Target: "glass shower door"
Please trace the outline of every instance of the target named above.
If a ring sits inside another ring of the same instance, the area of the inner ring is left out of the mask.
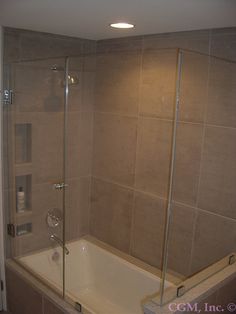
[[[64,203],[63,187],[64,179],[65,110],[64,102],[65,92],[65,58],[53,59],[19,62],[6,66],[5,77],[5,87],[10,97],[4,102],[4,167],[5,171],[4,176],[5,206],[8,219],[8,237],[9,243],[8,256],[13,258],[42,279],[54,287],[59,293],[63,294],[64,271],[63,264],[63,251],[64,235],[63,231]]]

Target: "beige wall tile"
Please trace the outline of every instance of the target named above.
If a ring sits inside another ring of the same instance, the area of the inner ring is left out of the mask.
[[[49,229],[46,222],[46,217],[49,210],[55,208],[62,210],[63,204],[62,191],[58,191],[54,190],[51,184],[33,184],[32,189],[32,207],[30,208],[31,212],[27,212],[21,215],[15,216],[14,221],[17,224],[21,224],[31,222],[32,224],[32,233],[27,235],[23,235],[15,238],[13,247],[14,251],[13,253],[17,256],[31,252],[40,249],[46,248],[55,245],[49,240],[50,232],[55,232],[58,236],[62,238],[62,225],[53,229]],[[15,211],[14,207],[12,211]]]
[[[12,77],[14,84],[14,100],[15,109],[19,112],[58,112],[64,110],[64,90],[62,84],[64,80],[64,72],[60,71],[56,72],[51,70],[51,66],[55,64],[64,67],[64,59],[56,59],[50,62],[48,60],[44,61],[27,62],[14,65],[12,72]]]
[[[20,57],[20,34],[15,32],[9,28],[4,28],[4,61],[5,63],[10,62],[18,61]]]
[[[141,51],[142,47],[142,36],[136,36],[132,37],[127,37],[110,39],[102,40],[97,41],[97,53],[101,53],[110,52],[115,51],[113,52],[122,51],[128,52],[135,51]]]
[[[225,126],[232,127],[236,127],[236,110],[235,106],[236,86],[236,64],[234,63],[227,62],[221,59],[211,58],[211,62],[209,80],[209,91],[207,113],[207,123]]]
[[[219,216],[207,212],[199,211],[198,216],[196,222],[196,229],[194,238],[193,249],[193,255],[191,265],[191,269],[192,273],[199,271],[223,258],[230,253],[235,252],[236,248],[235,238],[236,236],[236,221]]]
[[[208,29],[204,31],[193,31],[179,32],[163,34],[159,34],[155,35],[145,36],[143,40],[144,44],[144,49],[148,49],[169,48],[179,48],[197,51],[197,52],[208,53],[209,51],[209,35],[210,31]]]
[[[14,272],[8,269],[7,268],[6,275],[7,284],[8,304],[8,308],[11,313],[18,314],[29,314],[33,313],[37,314],[41,314],[43,309],[42,300],[42,296],[33,288]]]
[[[140,70],[141,54],[136,52],[132,53],[128,52],[124,52],[120,53],[114,53],[98,55],[97,60],[96,82],[95,95],[95,111],[110,112],[115,112],[127,114],[137,115],[138,110],[139,92]]]
[[[137,155],[136,170],[135,185],[137,189],[155,194],[167,198],[169,177],[169,171],[171,151],[172,127],[172,122],[162,120],[146,118],[139,118],[138,135],[138,142]]]
[[[45,298],[44,298],[43,302],[43,306],[44,310],[43,313],[46,314],[62,314],[66,312],[63,311],[53,303]]]
[[[140,112],[141,114],[173,119],[175,102],[175,89],[176,77],[177,55],[177,49],[166,50],[168,49],[163,49],[161,50],[157,50],[145,51],[143,54],[142,68],[141,87],[141,97]]]
[[[65,221],[66,224],[65,229],[66,241],[74,239],[89,233],[89,223],[90,201],[90,189],[91,177],[85,177],[83,178],[79,178],[71,179],[67,180],[68,186],[66,190],[66,204],[65,209],[66,207],[65,216],[66,214]]]
[[[206,130],[202,164],[200,185],[199,188],[199,194],[198,207],[229,217],[236,218],[236,214],[235,210],[236,200],[235,188],[236,182],[236,162],[235,164],[236,156],[236,130],[232,129],[215,127],[207,127]]]
[[[164,234],[165,223],[166,207],[166,203],[163,199],[156,198],[140,193],[136,193],[135,196],[134,212],[133,223],[133,230],[131,248],[131,254],[137,258],[138,258],[153,266],[158,267],[160,270],[162,263],[162,257]]]
[[[133,192],[130,190],[101,180],[93,179],[92,184],[92,198],[90,218],[90,233],[99,239],[119,249],[128,253],[130,246],[131,218],[133,202]]]
[[[38,113],[33,116],[32,125],[32,161],[33,173],[32,177],[33,183],[51,182],[60,181],[62,177],[63,163],[63,137],[64,113]]]
[[[42,58],[66,56],[70,55],[71,56],[76,56],[82,53],[83,49],[83,40],[81,39],[64,36],[36,32],[28,31],[20,31],[21,45],[21,60],[34,59],[38,58]]]
[[[198,188],[200,168],[201,154],[202,142],[203,130],[203,126],[199,124],[179,123],[177,127],[176,155],[174,175],[174,183],[173,198],[176,200],[186,204],[196,205]]]
[[[137,120],[136,118],[107,114],[102,114],[96,113],[94,119],[94,136],[93,159],[93,175],[127,185],[133,186],[134,181],[134,168],[136,145],[136,138]]]
[[[205,298],[200,302],[198,304],[198,308],[201,309],[202,312],[208,314],[212,314],[212,312],[213,312],[209,306],[214,305],[212,306],[221,305],[217,303],[217,299],[218,291],[217,291],[215,292],[214,292],[210,295]],[[207,309],[209,310],[206,310]]]
[[[92,142],[93,132],[92,128],[93,120],[93,116],[92,112],[74,112],[68,114],[68,125],[67,148],[67,178],[74,178],[83,176],[87,176],[91,175],[92,159]]]
[[[235,290],[236,284],[236,278],[235,278],[230,281],[226,283],[225,284],[224,286],[220,288],[217,297],[217,303],[222,305],[222,306],[226,308],[228,304],[236,302],[236,288]],[[230,311],[229,312],[230,314]]]
[[[196,210],[192,208],[187,206],[173,203],[172,207],[170,223],[170,232],[168,254],[168,261],[167,265],[168,271],[177,273],[183,276],[189,276],[190,274],[191,252],[193,236],[195,219],[196,214]]]
[[[210,51],[211,55],[236,61],[236,28],[234,27],[232,28],[213,29],[211,32],[211,49]]]
[[[184,51],[182,55],[182,66],[180,80],[180,93],[179,120],[185,121],[196,122],[203,122],[205,119],[205,113],[207,101],[208,72],[209,62],[209,57],[201,54]]]

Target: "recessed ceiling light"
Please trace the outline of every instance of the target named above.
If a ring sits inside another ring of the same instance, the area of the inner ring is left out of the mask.
[[[134,25],[132,24],[127,23],[123,22],[118,22],[120,23],[114,23],[110,24],[111,27],[116,28],[126,29],[130,28],[134,28]]]

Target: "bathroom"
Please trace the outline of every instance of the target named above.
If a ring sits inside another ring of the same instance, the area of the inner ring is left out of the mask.
[[[188,0],[93,1],[56,0],[57,6],[47,0],[0,0],[1,140],[0,269],[1,288],[0,299],[0,312],[14,314],[50,314],[59,313],[108,314],[157,314],[187,312],[236,312],[236,105],[236,2],[229,0]]]

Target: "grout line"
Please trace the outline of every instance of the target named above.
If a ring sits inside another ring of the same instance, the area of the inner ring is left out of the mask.
[[[146,119],[170,122],[173,122],[173,119],[164,118],[152,116],[150,114],[150,116],[143,113],[139,113],[138,115],[134,115],[116,112],[110,112],[98,111],[94,111],[95,114],[108,115],[113,115],[121,117],[137,118],[136,119],[140,118]],[[212,124],[204,122],[197,122],[181,120],[178,120],[178,123],[193,125],[206,125],[206,127],[214,127],[218,128],[231,129],[236,130],[236,126],[234,127],[230,126],[226,126],[214,124]]]
[[[121,188],[125,189],[148,196],[152,198],[159,199],[163,201],[164,201],[168,200],[162,196],[150,193],[150,192],[145,191],[137,189],[136,188],[125,185],[119,183],[102,177],[94,176],[92,177],[97,180],[98,180],[115,185]],[[232,218],[213,212],[197,207],[193,206],[194,205],[184,203],[176,200],[173,200],[173,203],[177,205],[179,205],[193,209],[204,213],[213,215],[218,217],[221,218],[229,220],[233,222],[236,222],[236,218]]]
[[[232,222],[236,223],[236,218],[232,218],[227,216],[224,216],[218,213],[213,212],[205,209],[203,209],[199,207],[195,207],[191,205],[187,204],[177,201],[173,200],[174,204],[175,204],[191,208],[203,213],[208,214],[219,217],[220,218],[228,220]]]
[[[167,199],[159,195],[153,194],[150,192],[145,191],[137,189],[137,188],[131,186],[125,185],[115,181],[107,179],[108,178],[100,177],[95,175],[93,178],[101,181],[115,185],[116,185],[121,188],[136,192],[136,193],[140,193],[144,194],[153,198],[157,198],[163,200],[167,200]]]

